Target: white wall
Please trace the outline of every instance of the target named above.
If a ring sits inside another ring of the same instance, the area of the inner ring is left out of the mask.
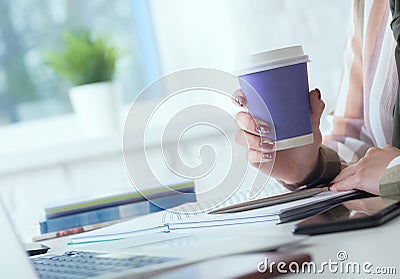
[[[234,65],[234,50],[233,41],[234,27],[232,24],[232,14],[230,10],[230,3],[236,1],[228,0],[151,0],[151,7],[153,15],[153,20],[162,67],[164,73],[168,73],[190,67],[207,67],[230,71]]]
[[[210,67],[233,72],[235,63],[235,57],[244,54],[293,45],[303,45],[305,51],[310,57],[312,61],[309,65],[309,72],[310,88],[318,87],[322,92],[322,96],[327,105],[326,112],[333,111],[342,71],[342,55],[344,50],[346,29],[350,6],[352,1],[290,0],[170,0],[151,0],[151,6],[153,11],[155,28],[157,41],[160,47],[160,56],[164,73],[192,67]],[[327,131],[328,125],[325,120],[323,129]]]

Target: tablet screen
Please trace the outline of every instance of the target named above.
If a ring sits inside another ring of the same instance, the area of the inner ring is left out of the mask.
[[[293,233],[316,234],[355,229],[366,227],[370,227],[375,225],[379,225],[391,218],[384,218],[391,215],[396,208],[400,211],[400,200],[383,199],[380,197],[372,197],[369,198],[353,200],[344,202],[336,206],[322,212],[295,225]]]

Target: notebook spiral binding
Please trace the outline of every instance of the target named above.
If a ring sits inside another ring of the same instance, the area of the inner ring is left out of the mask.
[[[201,214],[205,214],[212,210],[242,202],[249,200],[250,194],[250,190],[243,190],[236,193],[229,197],[218,197],[207,200],[200,201],[195,203],[190,203],[179,206],[173,209],[165,210],[162,220],[165,224],[171,222],[184,219]],[[277,182],[271,179],[261,193],[257,196],[260,197],[270,196],[280,194],[288,191]]]

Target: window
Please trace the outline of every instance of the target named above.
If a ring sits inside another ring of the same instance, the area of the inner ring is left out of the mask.
[[[158,67],[152,30],[150,15],[146,0],[120,0],[116,1],[100,0],[81,1],[77,0],[0,0],[0,125],[6,125],[11,123],[55,116],[72,112],[67,92],[70,85],[56,74],[44,63],[43,56],[46,51],[60,49],[63,32],[68,29],[89,28],[96,34],[110,35],[113,40],[123,50],[123,55],[119,61],[115,78],[122,85],[124,102],[131,102],[144,86],[158,75]]]

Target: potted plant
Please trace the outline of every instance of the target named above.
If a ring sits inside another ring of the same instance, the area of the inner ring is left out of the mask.
[[[74,86],[69,91],[69,95],[72,106],[80,123],[84,134],[88,136],[99,136],[112,133],[116,131],[120,128],[120,124],[118,100],[118,86],[113,80],[116,67],[116,63],[119,56],[119,50],[111,43],[102,37],[94,37],[89,30],[82,30],[74,32],[68,31],[63,35],[63,49],[59,52],[49,52],[46,56],[46,61],[50,67],[67,80]]]

